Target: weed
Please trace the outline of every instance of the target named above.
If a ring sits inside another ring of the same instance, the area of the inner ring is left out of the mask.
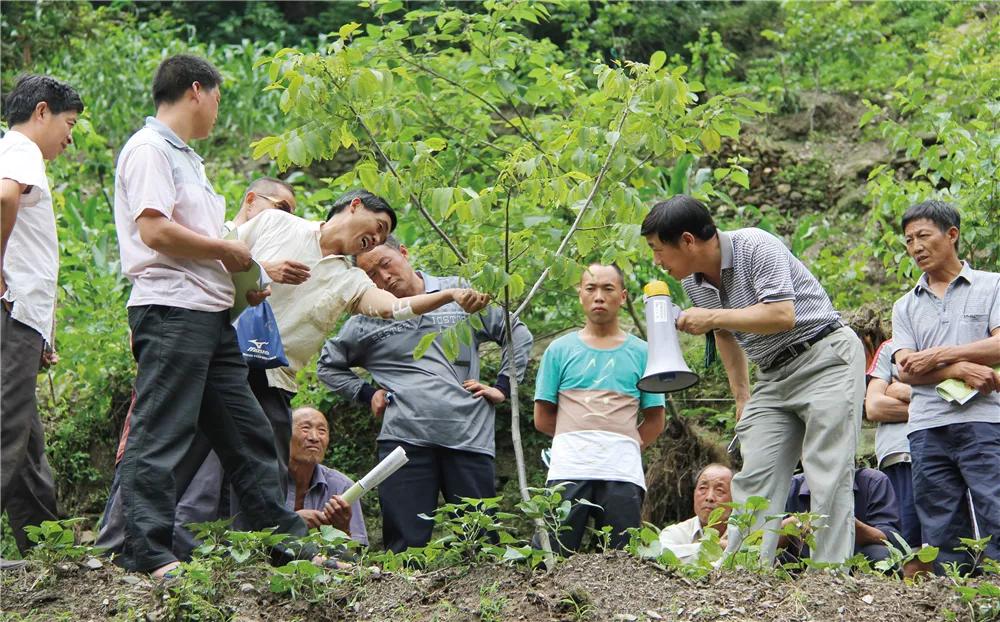
[[[303,560],[295,560],[284,566],[275,569],[270,578],[269,584],[271,592],[279,594],[286,594],[293,599],[303,599],[313,603],[322,599],[331,583],[340,582],[337,578],[309,561]]]
[[[568,613],[574,621],[583,621],[591,618],[594,612],[594,606],[590,596],[586,591],[581,588],[574,588],[563,598],[559,602],[559,608]]]
[[[164,584],[164,603],[166,619],[179,622],[228,622],[234,616],[234,609],[230,606],[220,604],[219,578],[213,570],[213,564],[197,560],[181,564],[175,572],[176,576]]]
[[[29,554],[31,558],[41,562],[45,567],[68,561],[77,562],[98,552],[94,547],[77,545],[76,540],[74,526],[82,522],[84,518],[75,518],[61,521],[44,521],[38,526],[27,526],[25,530],[28,538],[34,545]]]
[[[503,614],[507,601],[506,597],[498,596],[497,594],[499,586],[499,582],[493,582],[492,584],[480,587],[480,596],[479,613],[480,619],[484,622],[502,622],[504,619]]]

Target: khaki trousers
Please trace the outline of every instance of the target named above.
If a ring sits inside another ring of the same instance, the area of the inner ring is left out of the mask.
[[[742,417],[736,427],[744,458],[743,469],[732,479],[733,502],[744,504],[751,495],[769,499],[768,510],[756,517],[751,530],[765,529],[759,557],[766,566],[773,563],[781,520],[795,466],[801,460],[812,498],[811,512],[825,516],[816,534],[812,559],[825,562],[843,562],[852,556],[854,545],[853,468],[865,389],[863,346],[851,329],[843,326],[782,367],[760,372]],[[730,523],[727,555],[738,551],[746,535]]]

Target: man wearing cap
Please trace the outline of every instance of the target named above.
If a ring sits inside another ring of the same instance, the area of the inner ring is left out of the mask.
[[[752,495],[769,499],[769,507],[756,515],[751,531],[762,528],[765,518],[781,515],[794,469],[800,458],[812,493],[812,511],[827,517],[824,526],[817,530],[814,560],[840,563],[852,556],[854,537],[852,480],[854,459],[864,394],[864,355],[861,341],[842,321],[819,282],[779,239],[761,229],[749,228],[725,232],[717,229],[706,206],[692,197],[678,195],[655,205],[644,221],[641,230],[652,250],[655,263],[681,281],[693,305],[677,319],[677,329],[693,334],[714,333],[736,403],[737,430],[745,463],[732,482],[733,501],[744,504]],[[772,563],[778,541],[778,518],[769,520],[760,549],[761,561]],[[727,555],[739,550],[745,535],[730,521]],[[758,366],[757,382],[751,393],[748,375],[748,359]]]

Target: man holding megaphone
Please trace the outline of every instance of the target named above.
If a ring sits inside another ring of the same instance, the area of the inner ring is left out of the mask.
[[[800,459],[813,496],[812,511],[825,517],[825,527],[817,530],[813,559],[826,562],[843,562],[853,554],[854,533],[852,476],[864,391],[864,352],[859,338],[844,325],[819,282],[777,237],[757,228],[718,231],[706,206],[692,197],[678,195],[655,205],[642,224],[642,231],[653,253],[654,262],[681,282],[693,305],[677,318],[677,329],[694,335],[713,332],[736,401],[737,431],[744,458],[743,468],[732,480],[733,502],[744,503],[751,495],[768,498],[769,508],[758,515],[751,529],[761,529],[766,516],[780,516],[794,468]],[[778,536],[776,519],[768,522],[760,551],[762,562],[773,562]],[[745,535],[730,524],[727,555],[739,550]],[[757,381],[751,392],[748,375],[748,359],[758,365]]]

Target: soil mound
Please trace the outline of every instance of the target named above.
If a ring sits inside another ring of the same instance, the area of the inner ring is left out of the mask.
[[[890,578],[809,572],[793,580],[744,572],[720,572],[695,581],[666,568],[616,552],[601,554],[580,554],[560,563],[551,573],[533,572],[505,565],[486,564],[409,574],[360,570],[340,572],[315,602],[270,593],[268,585],[272,569],[257,566],[214,579],[215,597],[200,606],[213,608],[179,616],[168,608],[179,599],[146,576],[130,575],[106,563],[94,570],[75,564],[49,569],[47,579],[38,567],[2,575],[2,620],[152,620],[192,619],[209,620],[390,620],[394,621],[542,620],[753,620],[757,622],[820,620],[966,620],[972,614],[943,579],[930,579],[911,586]]]

